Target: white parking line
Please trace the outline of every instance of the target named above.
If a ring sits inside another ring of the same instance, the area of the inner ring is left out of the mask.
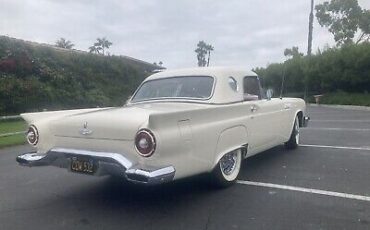
[[[318,120],[312,119],[314,120],[310,120],[310,122],[347,122],[345,123],[350,122],[359,122],[361,123],[366,122],[370,122],[370,120]]]
[[[338,131],[357,131],[366,132],[370,131],[370,129],[364,129],[348,128],[333,128],[317,127],[306,127],[301,130],[321,130]]]
[[[369,196],[365,196],[352,194],[336,192],[323,190],[306,188],[301,187],[291,186],[277,184],[258,182],[248,181],[238,180],[237,183],[239,184],[246,185],[263,187],[280,189],[285,190],[295,191],[307,193],[316,194],[335,197],[364,201],[366,201],[370,202],[370,198]]]
[[[355,150],[359,150],[370,151],[370,147],[353,147],[337,146],[320,145],[313,145],[303,144],[299,144],[299,146],[304,147],[308,147],[325,148],[342,149]]]

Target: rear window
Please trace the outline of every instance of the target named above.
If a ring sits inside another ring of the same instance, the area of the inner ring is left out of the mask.
[[[142,84],[134,96],[131,102],[136,102],[150,100],[171,98],[178,99],[184,98],[195,99],[207,99],[211,97],[214,81],[213,77],[207,76],[184,76],[180,77],[175,77],[159,79],[148,81]]]

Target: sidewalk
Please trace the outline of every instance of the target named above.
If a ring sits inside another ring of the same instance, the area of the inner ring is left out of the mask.
[[[368,106],[362,106],[346,105],[334,105],[322,104],[318,104],[310,103],[307,105],[317,107],[338,108],[343,109],[360,110],[365,111],[370,111],[370,107]]]

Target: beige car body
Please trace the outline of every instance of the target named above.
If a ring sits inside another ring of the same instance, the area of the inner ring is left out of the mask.
[[[47,154],[52,149],[65,149],[78,154],[85,151],[102,155],[112,153],[122,155],[129,163],[124,170],[139,164],[134,171],[138,169],[154,168],[159,169],[170,166],[174,169],[170,180],[182,178],[202,173],[211,172],[217,163],[223,155],[236,149],[243,149],[244,157],[251,156],[288,141],[292,132],[295,119],[298,115],[302,126],[305,115],[305,103],[302,99],[292,98],[276,98],[248,101],[244,101],[243,80],[245,76],[258,76],[253,72],[237,68],[197,68],[159,72],[145,79],[143,83],[147,81],[164,78],[184,76],[210,76],[214,78],[214,85],[211,97],[206,99],[193,99],[189,98],[173,99],[166,98],[139,102],[135,103],[130,100],[123,107],[71,110],[21,114],[28,123],[37,127],[39,134],[39,140],[36,146],[37,152],[31,154],[41,157]],[[156,139],[156,149],[153,155],[149,157],[141,157],[135,148],[134,140],[137,132],[143,128],[148,129],[153,133]],[[23,155],[23,160],[17,161],[24,165],[34,166],[32,157]],[[234,77],[238,86],[236,91],[229,86],[229,77]],[[80,130],[84,128],[85,121],[91,131],[90,135],[82,135]],[[60,163],[61,167],[68,168],[68,161]],[[169,180],[159,179],[163,182]],[[57,166],[55,162],[51,165]]]

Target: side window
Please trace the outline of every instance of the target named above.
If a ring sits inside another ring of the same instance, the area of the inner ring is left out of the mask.
[[[229,77],[228,82],[229,85],[232,90],[236,92],[239,90],[238,87],[237,80],[236,82],[235,78],[231,77]]]
[[[262,99],[261,96],[261,89],[258,78],[254,76],[248,76],[250,77],[245,77],[243,81],[244,95],[244,100],[250,101],[251,100],[257,100]]]

